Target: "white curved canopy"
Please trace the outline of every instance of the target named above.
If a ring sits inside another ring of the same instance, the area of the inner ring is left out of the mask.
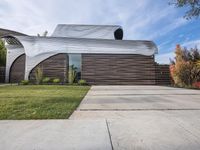
[[[0,28],[0,38],[3,37],[11,35],[26,35],[26,34],[14,31],[6,29],[4,29]]]
[[[121,40],[123,36],[123,32],[121,26],[113,25],[78,25],[58,24],[52,35],[52,37],[63,37],[80,38],[86,38],[103,39],[117,39],[115,35],[116,32],[117,34],[117,31],[121,32]]]
[[[78,38],[56,37],[45,37],[23,36],[15,36],[22,44],[24,47],[26,55],[30,57],[34,57],[34,56],[46,53],[56,52],[57,53],[90,53],[111,54],[134,54],[149,55],[149,56],[154,54],[157,53],[157,48],[155,44],[151,41],[144,41],[122,40],[116,40],[94,39]]]
[[[59,24],[56,28],[54,32],[51,37],[46,37],[28,36],[21,33],[9,30],[4,29],[0,29],[0,37],[4,37],[9,45],[15,45],[23,47],[27,56],[32,57],[43,54],[50,53],[79,53],[112,54],[137,54],[146,55],[150,56],[158,52],[156,45],[151,41],[129,40],[115,40],[118,39],[122,39],[123,35],[123,31],[120,26],[98,25],[71,25]]]

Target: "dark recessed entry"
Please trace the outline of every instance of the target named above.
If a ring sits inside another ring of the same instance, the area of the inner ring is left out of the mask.
[[[122,40],[123,38],[123,30],[120,28],[118,29],[114,32],[114,35],[116,40]]]

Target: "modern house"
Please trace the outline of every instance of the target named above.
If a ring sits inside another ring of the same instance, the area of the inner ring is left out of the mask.
[[[6,82],[19,82],[22,80],[34,80],[36,68],[39,66],[42,68],[44,76],[54,78],[60,78],[63,82],[67,81],[69,68],[72,65],[77,68],[78,76],[79,79],[85,79],[90,84],[112,84],[135,85],[152,85],[156,84],[156,67],[154,59],[154,55],[158,52],[158,50],[154,42],[150,41],[134,40],[123,40],[123,32],[122,27],[118,26],[100,25],[73,25],[59,24],[56,28],[51,36],[43,37],[26,35],[18,32],[4,29],[0,29],[0,36],[5,39],[6,43],[7,51],[6,76],[5,77]]]

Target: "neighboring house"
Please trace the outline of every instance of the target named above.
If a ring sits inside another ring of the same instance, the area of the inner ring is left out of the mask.
[[[154,56],[158,51],[155,43],[151,41],[133,40],[123,40],[123,31],[120,26],[98,25],[71,25],[59,24],[56,28],[51,36],[44,37],[30,36],[17,32],[4,29],[0,29],[0,36],[6,40],[7,53],[6,76],[6,82],[19,82],[22,80],[35,80],[35,71],[38,65],[43,69],[43,73],[45,77],[60,78],[63,82],[67,81],[69,66],[74,65],[77,69],[79,79],[85,79],[90,84],[101,84],[99,85],[108,84],[139,85],[151,85],[156,84],[156,76]]]

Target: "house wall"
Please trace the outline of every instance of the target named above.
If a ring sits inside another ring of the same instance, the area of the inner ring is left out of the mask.
[[[0,67],[0,83],[4,83],[5,81],[5,73],[6,67]]]
[[[171,81],[170,72],[169,65],[155,64],[156,68],[156,84],[159,85],[171,85]]]
[[[154,85],[155,83],[155,69],[154,56],[134,55],[128,55],[106,54],[82,54],[82,79],[85,79],[89,84],[104,85],[110,84],[111,85],[117,84],[124,85]]]
[[[15,58],[15,60],[12,64],[10,70],[9,79],[11,83],[17,83],[21,81],[22,80],[24,80],[25,68],[25,54],[20,55],[16,60]]]
[[[36,56],[34,57],[30,57],[26,55],[26,59],[25,70],[25,77],[24,75],[25,80],[29,80],[29,75],[32,70],[40,63],[45,60],[51,57],[52,56],[57,55],[57,53],[44,53],[46,54]]]
[[[67,78],[68,74],[67,75],[68,65],[68,56],[65,54],[58,54],[53,56],[52,56],[46,59],[40,63],[34,68],[33,69],[30,73],[29,78],[31,81],[35,81],[35,75],[36,69],[37,67],[41,67],[43,71],[43,76],[46,77],[54,78],[58,78],[63,82],[65,82]]]
[[[127,55],[105,54],[82,54],[82,68],[81,77],[86,80],[89,84],[98,85],[112,85],[116,84],[125,85],[155,85],[153,84],[162,85],[170,85],[170,80],[169,65],[161,65],[154,63],[154,56],[134,55]],[[68,73],[68,54],[57,54],[46,59],[34,67],[29,76],[30,81],[35,81],[35,72],[37,67],[40,66],[43,70],[44,77],[56,78],[60,78],[64,83],[67,79]],[[24,54],[15,60],[11,67],[10,72],[10,82],[14,83],[19,82],[24,79],[25,69],[25,60],[26,58]]]

